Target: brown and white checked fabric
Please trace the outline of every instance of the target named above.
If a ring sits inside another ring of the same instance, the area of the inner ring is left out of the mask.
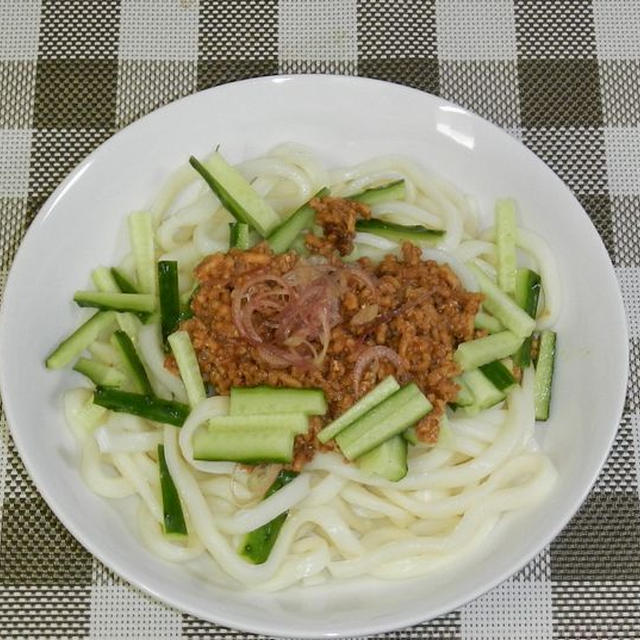
[[[423,625],[386,635],[390,638],[535,639],[640,638],[640,4],[637,0],[549,1],[507,0],[404,1],[308,0],[253,1],[211,0],[107,0],[74,1],[0,0],[0,288],[27,226],[53,188],[78,161],[117,130],[160,105],[216,84],[259,75],[310,72],[357,74],[401,83],[451,99],[504,127],[542,157],[574,191],[601,234],[616,267],[628,311],[631,341],[631,374],[625,411],[611,456],[586,504],[556,541],[519,574],[464,608]],[[84,551],[56,519],[34,489],[13,446],[3,417],[0,423],[0,638],[244,638],[248,635],[205,623],[153,601],[122,581]]]

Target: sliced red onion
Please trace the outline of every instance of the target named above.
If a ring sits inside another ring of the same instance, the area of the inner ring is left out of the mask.
[[[407,366],[405,362],[397,352],[390,348],[382,345],[367,347],[359,356],[354,367],[353,374],[354,387],[356,398],[359,397],[359,388],[361,380],[365,370],[372,361],[383,358],[392,362],[398,370],[406,370]]]

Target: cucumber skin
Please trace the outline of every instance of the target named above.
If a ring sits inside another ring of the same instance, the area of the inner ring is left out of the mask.
[[[541,331],[538,358],[536,365],[534,383],[534,396],[536,420],[545,421],[549,419],[552,389],[552,385],[555,366],[557,343],[557,334],[553,331],[549,330]]]
[[[273,230],[266,240],[272,252],[278,254],[283,253],[290,249],[292,245],[304,229],[311,229],[314,223],[315,217],[315,210],[311,207],[310,202],[315,198],[320,198],[329,195],[329,189],[324,188],[319,191],[307,202],[300,207],[283,222]]]
[[[133,381],[137,393],[145,394],[150,396],[154,395],[153,389],[149,380],[145,369],[128,334],[121,330],[116,330],[113,335],[113,340],[125,367]]]
[[[262,564],[267,560],[274,545],[280,530],[289,513],[284,512],[266,524],[252,531],[247,533],[239,550],[239,554],[254,564]],[[293,480],[298,475],[296,472],[288,470],[281,470],[275,480],[265,494],[264,499],[269,497],[281,488]]]
[[[164,531],[166,535],[174,537],[184,537],[188,535],[186,524],[183,511],[178,492],[169,471],[165,458],[163,445],[158,445],[158,462],[163,508],[163,513]]]
[[[515,300],[517,304],[533,318],[537,316],[537,311],[541,286],[541,277],[535,272],[525,268],[517,269],[516,279]],[[523,368],[528,367],[531,363],[531,350],[532,338],[528,337],[514,355],[513,359],[516,366]]]
[[[408,471],[407,458],[408,442],[403,433],[394,436],[358,458],[356,461],[360,469],[377,475],[393,482],[398,481],[405,477]]]
[[[80,357],[73,367],[73,370],[85,376],[95,384],[105,387],[121,387],[126,381],[126,377],[122,372],[115,368],[95,360]]]
[[[419,246],[432,246],[438,242],[444,234],[444,231],[428,229],[420,225],[402,225],[383,221],[379,219],[372,218],[367,220],[361,219],[356,221],[356,231],[365,232],[381,236],[394,241],[399,242],[404,241],[413,243]]]
[[[145,313],[150,313],[154,311],[155,307],[155,302],[154,297],[150,294],[129,294],[109,292],[85,291],[76,291],[73,298],[78,306],[85,307],[95,308],[106,311],[109,310],[125,312]]]
[[[123,412],[171,425],[181,427],[189,414],[191,408],[181,403],[164,400],[154,396],[132,393],[98,386],[94,394],[94,403],[116,412]]]
[[[230,233],[230,243],[229,241],[230,249],[235,248],[241,250],[248,250],[250,245],[249,230],[249,225],[245,223],[233,222],[229,223]]]
[[[176,261],[158,261],[157,266],[158,284],[162,338],[165,346],[169,335],[177,330],[180,319],[180,299],[178,285],[178,270]]]
[[[479,367],[482,372],[499,390],[504,392],[516,383],[516,381],[514,377],[507,367],[499,361],[494,361]]]
[[[370,188],[363,191],[347,197],[347,199],[359,202],[371,206],[394,200],[401,200],[405,198],[406,190],[404,179],[400,179],[390,183],[376,187]]]
[[[58,344],[58,345],[47,357],[45,361],[45,366],[49,369],[59,369],[64,367],[68,364],[93,342],[101,332],[115,323],[116,315],[114,311],[99,311],[81,325],[70,335]]]

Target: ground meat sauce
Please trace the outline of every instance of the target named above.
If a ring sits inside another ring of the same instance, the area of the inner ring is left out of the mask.
[[[219,393],[228,395],[230,387],[265,385],[284,387],[323,388],[329,405],[328,415],[313,420],[309,433],[296,439],[294,468],[299,469],[322,446],[314,436],[323,426],[346,410],[385,377],[392,374],[403,384],[413,380],[430,400],[434,408],[417,426],[418,438],[433,443],[437,438],[439,420],[447,404],[456,398],[458,388],[453,379],[460,372],[452,357],[457,345],[475,337],[473,320],[481,302],[481,295],[465,291],[456,275],[445,265],[422,260],[420,248],[408,243],[403,244],[400,257],[390,254],[377,264],[363,257],[356,264],[374,283],[374,290],[361,278],[349,278],[339,297],[339,321],[331,328],[325,357],[317,367],[274,366],[265,360],[257,345],[241,335],[233,320],[232,299],[234,290],[264,272],[281,276],[313,260],[292,253],[273,255],[264,243],[247,251],[233,250],[206,257],[194,272],[199,285],[191,304],[194,316],[181,325],[190,335],[204,379]],[[307,237],[307,246],[325,256],[324,264],[344,265],[335,255],[352,248],[356,217],[369,215],[367,206],[336,198],[324,198],[313,203],[326,236],[317,245]],[[403,367],[384,357],[374,358],[365,367],[360,380],[354,380],[354,370],[360,356],[368,349],[378,345],[388,347],[399,355]],[[256,323],[270,336],[272,316],[257,313]],[[168,357],[167,366],[175,371],[175,361]]]

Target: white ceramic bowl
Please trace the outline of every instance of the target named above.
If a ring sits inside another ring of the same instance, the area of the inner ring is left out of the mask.
[[[610,448],[623,407],[628,363],[627,334],[621,297],[610,260],[592,224],[570,191],[543,162],[503,131],[459,107],[418,91],[372,80],[324,76],[299,76],[256,79],[217,87],[180,100],[149,115],[112,137],[79,165],[55,191],[32,224],[14,262],[5,291],[0,336],[2,393],[14,441],[37,487],[62,522],[85,547],[121,576],[162,600],[196,616],[236,628],[273,635],[308,637],[369,634],[406,626],[447,612],[474,598],[515,572],[552,540],[578,508],[594,482]],[[183,163],[190,154],[203,155],[220,142],[231,162],[252,157],[288,139],[311,146],[332,165],[344,165],[384,153],[403,153],[442,173],[469,193],[478,194],[484,211],[490,212],[495,196],[510,195],[517,197],[525,225],[545,236],[555,252],[564,290],[564,306],[558,326],[559,348],[552,417],[537,434],[560,474],[555,491],[540,507],[505,520],[482,554],[447,572],[400,583],[367,581],[330,588],[294,589],[275,595],[258,595],[232,589],[222,582],[208,583],[198,571],[167,564],[150,555],[139,542],[127,502],[119,504],[96,497],[83,484],[76,469],[76,450],[62,418],[61,393],[77,381],[73,372],[47,372],[42,363],[49,349],[76,324],[79,314],[71,301],[72,291],[85,286],[91,266],[111,263],[121,255],[125,237],[124,217],[130,210],[144,206],[171,169]]]

